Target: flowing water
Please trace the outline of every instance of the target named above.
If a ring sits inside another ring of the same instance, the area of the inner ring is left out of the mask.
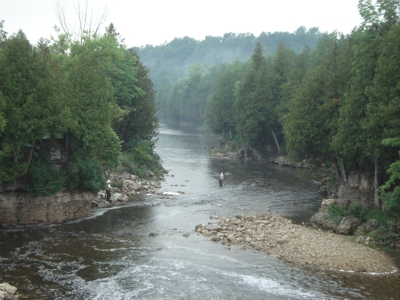
[[[264,213],[268,208],[298,223],[309,220],[310,216],[317,211],[322,200],[317,193],[319,186],[299,178],[301,170],[265,163],[235,161],[210,157],[207,148],[213,144],[210,138],[165,127],[160,130],[157,150],[163,161],[163,165],[169,172],[161,191],[183,191],[183,195],[166,198],[156,195],[142,195],[123,207],[95,210],[89,218],[59,225],[36,226],[20,229],[0,229],[0,282],[7,282],[15,286],[30,299],[245,299],[397,299],[400,292],[400,283],[398,277],[317,271],[283,262],[273,256],[252,250],[226,249],[219,243],[212,243],[209,238],[194,233],[195,225],[209,223],[212,215],[229,216]],[[218,184],[218,172],[230,173],[221,189]]]

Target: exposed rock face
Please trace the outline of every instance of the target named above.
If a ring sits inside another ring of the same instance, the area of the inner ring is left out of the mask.
[[[0,225],[4,227],[23,225],[47,223],[58,223],[87,216],[91,210],[91,202],[97,196],[92,193],[87,192],[83,193],[62,191],[53,196],[31,197],[27,192],[18,192],[4,193],[0,194]]]
[[[351,172],[347,177],[347,182],[333,185],[328,185],[328,195],[334,195],[334,196],[350,203],[353,202],[358,202],[370,208],[374,206],[374,178],[372,173]]]
[[[266,214],[249,216],[239,215],[234,218],[213,216],[220,221],[216,224],[209,224],[204,226],[200,224],[195,227],[195,231],[205,236],[210,236],[211,241],[220,242],[228,249],[235,244],[240,250],[253,249],[266,252],[286,261],[325,270],[329,270],[383,273],[388,273],[396,271],[395,264],[388,256],[381,252],[350,241],[342,236],[320,230],[316,230],[309,227],[294,224],[289,220],[279,216]]]

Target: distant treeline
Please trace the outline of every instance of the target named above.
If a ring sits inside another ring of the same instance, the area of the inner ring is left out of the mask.
[[[151,72],[165,72],[158,77],[158,96],[162,115],[179,122],[195,123],[223,135],[228,139],[263,149],[268,145],[276,145],[276,153],[287,153],[297,160],[308,159],[317,163],[330,162],[335,166],[337,177],[346,183],[349,172],[354,171],[370,172],[375,174],[376,206],[381,206],[395,214],[400,214],[400,163],[399,159],[400,135],[400,31],[399,19],[400,5],[397,0],[377,0],[375,4],[361,0],[359,4],[360,15],[363,19],[362,25],[347,36],[336,33],[320,35],[317,31],[301,31],[308,37],[307,42],[318,39],[316,46],[297,48],[282,39],[278,48],[271,54],[276,48],[263,44],[259,36],[249,61],[217,64],[211,67],[211,56],[216,55],[221,61],[223,56],[218,56],[218,47],[210,47],[210,54],[205,61],[191,66],[187,75],[169,89],[173,76],[169,76],[164,66],[169,64],[163,60],[162,50],[175,49],[170,45],[152,49],[160,52],[159,56],[155,56]],[[184,65],[194,62],[195,53],[200,53],[207,41],[201,42],[192,41],[192,47],[182,48],[182,52],[171,50],[170,56],[177,55],[171,62],[171,71],[176,71],[175,64],[179,61]],[[184,39],[173,41],[173,45],[179,42],[189,45]],[[216,38],[216,44],[223,40]],[[237,40],[247,38],[238,36]],[[255,42],[254,37],[248,38]]]
[[[260,42],[267,54],[274,54],[278,48],[279,44],[284,43],[288,48],[292,49],[297,53],[301,53],[306,46],[314,48],[318,41],[319,37],[323,35],[317,28],[312,28],[308,30],[304,27],[299,27],[294,33],[284,32],[262,33],[257,37],[250,33],[227,33],[222,37],[207,36],[204,40],[199,41],[189,37],[177,38],[168,43],[158,46],[147,45],[147,46],[134,48],[134,50],[139,56],[143,62],[150,70],[150,76],[155,84],[155,88],[159,93],[170,85],[178,82],[182,76],[186,75],[189,68],[194,65],[200,63],[206,68],[223,63],[230,63],[236,61],[244,62],[248,60],[257,42]]]
[[[54,194],[62,188],[98,191],[106,185],[103,175],[104,168],[116,168],[122,163],[132,168],[157,167],[156,156],[153,150],[158,127],[158,120],[155,116],[156,106],[154,98],[155,92],[147,70],[133,51],[127,49],[121,42],[112,24],[106,29],[106,33],[100,36],[85,34],[78,40],[72,40],[67,34],[61,34],[50,42],[43,39],[35,46],[31,45],[22,31],[9,37],[3,29],[3,22],[0,22],[0,187],[23,179],[27,189],[33,196]],[[61,161],[58,166],[51,162],[51,153],[55,151],[61,152]]]

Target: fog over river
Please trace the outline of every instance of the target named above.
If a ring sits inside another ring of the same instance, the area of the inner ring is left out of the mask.
[[[240,250],[234,246],[228,251],[219,243],[211,242],[209,238],[195,233],[194,229],[197,224],[208,224],[211,215],[228,216],[265,213],[267,208],[298,223],[309,220],[310,216],[317,211],[322,199],[317,193],[319,186],[309,181],[300,179],[301,170],[267,163],[238,161],[209,157],[207,147],[214,144],[210,137],[161,126],[156,152],[161,156],[164,168],[170,171],[160,191],[183,191],[183,195],[164,198],[158,195],[142,195],[126,206],[94,210],[90,217],[60,225],[35,226],[22,229],[0,229],[0,282],[7,282],[17,287],[20,292],[32,298],[49,299],[271,299],[396,299],[400,292],[399,278],[392,276],[380,276],[318,271],[287,263],[264,253],[251,250]],[[230,173],[221,189],[218,184],[218,172]]]

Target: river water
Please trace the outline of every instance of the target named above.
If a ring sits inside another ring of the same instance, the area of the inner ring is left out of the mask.
[[[208,137],[162,126],[156,150],[162,159],[164,168],[170,171],[160,191],[183,191],[183,195],[164,198],[158,195],[142,195],[123,207],[95,210],[90,217],[60,225],[35,226],[27,228],[0,230],[0,282],[7,282],[17,287],[20,293],[27,295],[29,299],[246,299],[396,299],[400,293],[400,282],[396,276],[380,276],[318,271],[283,262],[273,256],[252,250],[226,249],[219,243],[213,243],[206,237],[194,233],[194,226],[211,222],[210,215],[230,216],[263,213],[268,208],[298,223],[309,220],[310,216],[317,211],[322,200],[317,193],[319,186],[309,181],[300,179],[301,170],[265,163],[235,161],[210,157],[206,148],[214,142]],[[218,172],[230,173],[221,189],[218,184]]]

